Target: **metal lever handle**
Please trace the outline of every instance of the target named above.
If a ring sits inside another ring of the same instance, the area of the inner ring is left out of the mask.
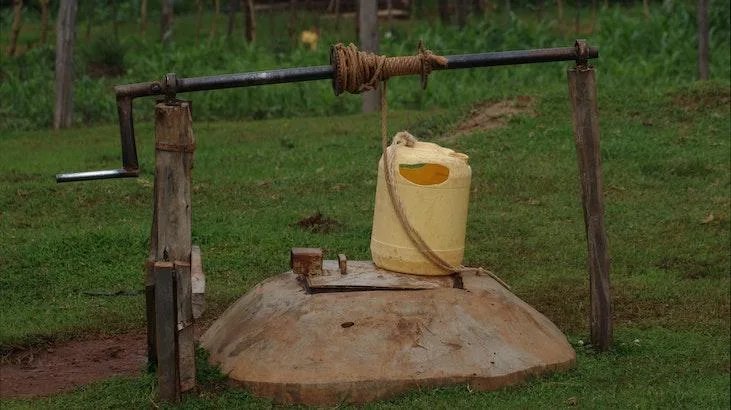
[[[105,179],[127,178],[138,177],[139,175],[139,170],[132,171],[123,169],[114,169],[110,170],[105,170],[71,173],[56,174],[56,182],[60,183],[67,182],[83,181]]]
[[[123,168],[119,169],[56,174],[56,183],[83,181],[103,179],[130,178],[139,176],[139,169],[134,132],[132,110],[132,96],[118,95],[117,100],[118,115],[120,127],[120,135],[122,151],[122,162]]]

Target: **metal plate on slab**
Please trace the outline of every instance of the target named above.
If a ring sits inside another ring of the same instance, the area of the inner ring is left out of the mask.
[[[307,289],[311,293],[381,290],[422,290],[442,288],[461,288],[461,280],[458,275],[436,276],[426,276],[406,274],[388,271],[375,266],[372,261],[347,261],[347,274],[341,274],[339,262],[335,260],[324,260],[322,274],[303,276]]]

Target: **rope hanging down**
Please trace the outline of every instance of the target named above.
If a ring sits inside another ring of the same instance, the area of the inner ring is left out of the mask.
[[[508,285],[490,271],[480,267],[476,268],[461,266],[453,266],[431,248],[409,221],[403,204],[397,191],[396,180],[396,165],[392,158],[395,154],[396,147],[400,144],[411,146],[418,140],[406,131],[395,134],[392,145],[388,145],[386,84],[389,77],[413,74],[421,74],[421,87],[426,88],[428,76],[434,67],[446,67],[447,59],[423,48],[423,42],[419,41],[419,54],[413,56],[388,58],[384,56],[360,51],[352,43],[346,47],[341,44],[335,45],[331,51],[331,61],[335,70],[333,85],[336,96],[345,91],[356,94],[374,90],[381,82],[380,120],[385,179],[390,198],[400,222],[409,239],[424,257],[436,266],[447,272],[456,273],[473,272],[477,274],[487,274],[504,287],[510,289]]]

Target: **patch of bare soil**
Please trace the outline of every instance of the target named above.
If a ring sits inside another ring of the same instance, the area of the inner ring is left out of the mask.
[[[297,222],[294,225],[314,233],[326,233],[338,230],[342,227],[341,223],[333,219],[325,217],[321,212],[317,212],[312,215]]]
[[[496,102],[483,102],[473,107],[468,118],[462,121],[451,135],[442,139],[453,139],[459,136],[478,130],[492,130],[504,126],[514,117],[518,115],[527,115],[533,117],[537,115],[533,107],[535,102],[534,98],[527,96],[519,96],[513,99]]]
[[[115,376],[138,376],[144,369],[147,363],[146,348],[146,334],[144,329],[136,332],[93,339],[74,341],[41,349],[29,349],[15,352],[4,358],[0,366],[0,398],[14,398],[52,395],[93,382],[108,379]]]
[[[710,109],[719,108],[727,106],[731,103],[731,92],[726,88],[710,88],[701,90],[677,92],[673,97],[673,105],[682,109],[687,112],[691,112],[706,111]]]

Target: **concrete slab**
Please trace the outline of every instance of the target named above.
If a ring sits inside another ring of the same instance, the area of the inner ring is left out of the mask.
[[[271,278],[259,284],[236,302],[211,326],[201,339],[202,346],[210,352],[210,360],[233,380],[259,396],[268,397],[281,404],[334,405],[341,403],[362,403],[394,396],[410,389],[468,383],[475,390],[492,390],[521,382],[530,377],[571,368],[575,362],[575,353],[560,330],[544,316],[487,276],[463,275],[463,288],[439,288],[424,290],[383,290],[308,294],[296,274],[289,272]]]

